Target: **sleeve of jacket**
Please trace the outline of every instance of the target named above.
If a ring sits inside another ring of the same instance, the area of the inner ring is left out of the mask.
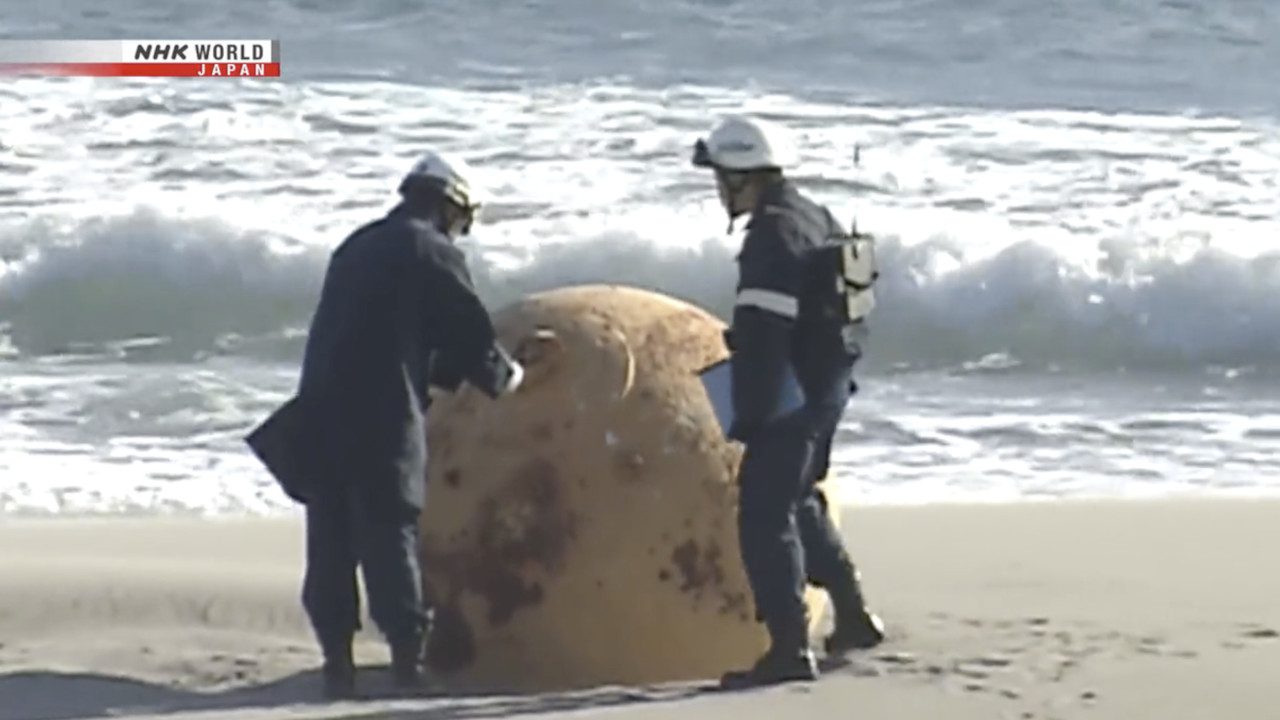
[[[495,397],[513,390],[520,383],[522,370],[497,340],[490,316],[475,289],[462,252],[449,246],[446,251],[439,253],[434,264],[433,291],[428,301],[434,306],[441,336],[436,357],[432,361],[431,384],[454,391],[465,380],[490,397]]]
[[[739,256],[739,283],[732,321],[733,372],[732,387],[735,421],[729,435],[743,441],[775,417],[779,408],[790,363],[792,329],[798,315],[800,292],[803,274],[799,231],[786,215],[766,208],[750,227]]]

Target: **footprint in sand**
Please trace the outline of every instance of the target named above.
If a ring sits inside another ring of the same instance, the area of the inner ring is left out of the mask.
[[[1245,629],[1242,633],[1242,637],[1251,640],[1271,640],[1280,639],[1280,632],[1274,629],[1266,627],[1257,626]]]
[[[916,657],[910,653],[904,652],[890,652],[880,654],[876,656],[876,660],[888,664],[900,666],[904,666],[911,665],[917,662]]]
[[[1007,667],[1013,664],[1013,658],[1003,655],[992,654],[969,659],[964,662],[990,668],[1002,668]]]
[[[1163,639],[1158,637],[1149,636],[1137,638],[1134,649],[1139,653],[1149,655],[1165,655],[1167,648]]]
[[[872,659],[881,666],[877,669],[880,674],[901,675],[913,675],[921,672],[917,659],[913,654],[905,652],[888,652],[876,656]]]
[[[1014,659],[1009,656],[997,654],[991,654],[975,657],[962,659],[955,662],[952,668],[953,672],[963,677],[980,680],[985,680],[990,678],[993,671],[1002,671],[1011,668],[1014,664]]]
[[[1076,660],[1063,656],[1056,659],[1056,666],[1051,672],[1050,678],[1052,682],[1062,682],[1070,670],[1077,666]]]
[[[1037,641],[1043,642],[1049,635],[1052,627],[1050,619],[1046,617],[1033,617],[1022,620],[1030,637]]]
[[[1237,638],[1225,640],[1220,643],[1221,647],[1232,650],[1241,650],[1249,647],[1250,643],[1259,643],[1272,641],[1280,639],[1280,631],[1264,626],[1255,626],[1249,625],[1242,628]]]

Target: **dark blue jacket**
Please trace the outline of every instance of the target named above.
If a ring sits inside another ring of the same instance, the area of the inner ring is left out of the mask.
[[[374,502],[402,503],[420,509],[425,501],[426,441],[425,415],[430,404],[428,384],[454,389],[465,380],[494,398],[505,388],[509,378],[508,358],[496,340],[491,318],[475,291],[462,251],[430,223],[401,205],[384,217],[358,229],[333,252],[308,337],[297,398],[307,415],[310,435],[315,439],[314,492],[337,490],[349,483],[358,483]]]
[[[806,402],[819,402],[832,377],[848,371],[859,351],[849,343],[844,324],[823,318],[816,308],[815,283],[822,281],[813,264],[811,250],[848,236],[828,209],[802,196],[789,181],[781,180],[766,187],[752,215],[738,260],[739,280],[730,336],[733,361],[733,399],[736,423],[729,434],[743,441],[778,418],[786,374],[792,371],[806,393]]]

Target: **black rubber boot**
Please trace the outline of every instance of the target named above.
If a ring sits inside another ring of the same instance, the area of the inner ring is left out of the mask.
[[[850,566],[840,579],[827,587],[831,599],[835,618],[834,632],[824,641],[824,649],[829,654],[838,654],[875,647],[884,641],[884,626],[880,618],[866,608],[857,571]]]
[[[807,618],[801,617],[785,624],[772,624],[770,628],[771,647],[750,669],[726,673],[721,679],[720,686],[724,689],[738,689],[791,682],[815,681],[819,675],[817,664],[808,643]]]
[[[785,649],[776,646],[771,648],[749,669],[729,672],[722,676],[720,683],[721,688],[731,690],[793,682],[810,682],[818,679],[819,673],[814,655],[808,647]]]
[[[326,699],[336,701],[356,698],[356,671],[353,656],[351,639],[322,642],[322,651],[324,655],[324,663],[322,667],[323,694]]]
[[[829,654],[841,654],[853,651],[874,648],[884,641],[883,621],[873,613],[863,610],[858,612],[854,619],[838,620],[834,630],[824,641],[824,649]]]
[[[392,680],[397,689],[407,691],[424,691],[430,686],[426,669],[425,642],[419,636],[391,643],[392,664],[391,668]]]

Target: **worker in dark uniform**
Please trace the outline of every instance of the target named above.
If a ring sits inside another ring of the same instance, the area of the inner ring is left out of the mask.
[[[880,621],[865,608],[856,570],[826,510],[826,502],[817,484],[828,463],[830,443],[852,390],[854,366],[861,353],[862,321],[873,305],[874,260],[868,245],[841,228],[828,210],[802,196],[782,172],[794,160],[785,136],[772,124],[749,118],[731,116],[695,145],[694,165],[714,169],[719,195],[732,224],[742,214],[752,215],[739,259],[739,286],[728,341],[732,353],[734,422],[728,434],[746,446],[739,474],[739,531],[742,557],[757,609],[771,636],[771,648],[750,669],[727,673],[721,681],[727,688],[817,678],[818,671],[808,640],[809,619],[803,596],[807,579],[825,588],[831,596],[837,627],[826,643],[829,653],[874,646],[884,638]],[[789,373],[798,381],[805,399],[800,409],[785,413],[780,406]]]
[[[286,458],[297,477],[280,482],[307,507],[306,569],[302,599],[324,655],[323,677],[327,697],[348,698],[356,693],[352,638],[361,625],[356,569],[363,572],[372,617],[390,645],[394,682],[406,690],[425,687],[425,647],[431,623],[418,560],[418,523],[426,498],[426,418],[432,385],[453,391],[465,380],[492,398],[517,389],[524,369],[498,345],[489,314],[476,295],[463,255],[452,240],[469,231],[478,205],[462,162],[430,152],[413,167],[399,186],[401,202],[385,216],[356,230],[333,252],[307,342],[299,389],[289,406],[294,427],[274,434],[292,433],[310,454],[305,460]],[[249,441],[263,457],[275,440],[265,431]]]

